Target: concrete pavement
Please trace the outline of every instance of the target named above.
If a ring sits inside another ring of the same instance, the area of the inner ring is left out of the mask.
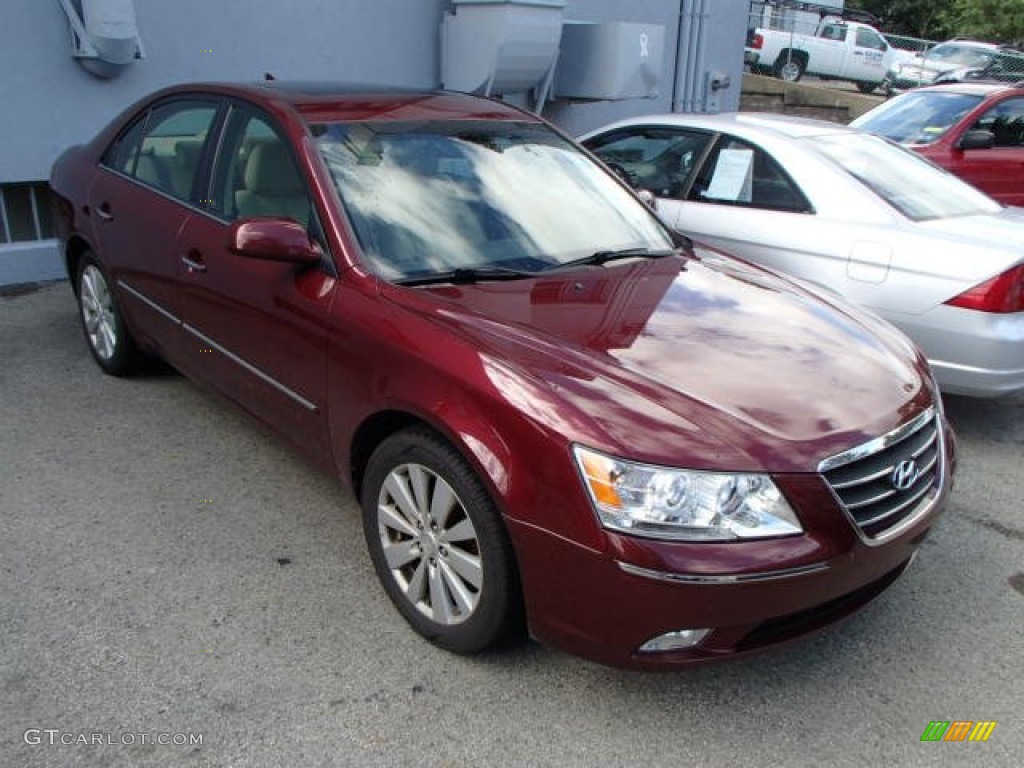
[[[167,370],[124,381],[102,375],[88,356],[66,283],[14,296],[0,291],[0,685],[0,764],[7,766],[560,766],[819,766],[912,765],[1017,766],[1024,749],[1022,698],[1024,603],[1024,396],[995,402],[949,398],[947,408],[960,436],[961,469],[953,503],[905,576],[861,614],[815,638],[738,662],[661,675],[611,670],[532,644],[497,655],[464,660],[435,649],[409,631],[381,591],[364,550],[357,507],[348,495],[231,406]],[[922,732],[931,720],[995,720],[998,724],[985,744],[920,743]]]

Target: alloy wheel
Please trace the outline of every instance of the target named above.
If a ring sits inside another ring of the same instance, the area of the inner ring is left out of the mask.
[[[380,489],[377,506],[377,525],[384,557],[391,575],[405,599],[427,618],[441,625],[450,626],[463,623],[472,615],[479,601],[483,582],[483,565],[477,532],[461,500],[446,480],[422,464],[407,463],[395,467],[386,477]]]
[[[82,272],[80,286],[80,305],[87,337],[90,345],[98,357],[105,361],[111,360],[116,352],[118,339],[116,317],[110,290],[103,275],[97,267],[90,264]]]

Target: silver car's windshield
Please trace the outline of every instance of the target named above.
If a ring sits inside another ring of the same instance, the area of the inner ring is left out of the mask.
[[[940,169],[912,152],[878,137],[851,132],[842,134],[819,135],[806,139],[818,149],[823,156],[841,167],[908,218],[917,221],[998,212],[1003,206],[954,176]]]
[[[316,124],[311,128],[363,248],[376,272],[387,280],[408,280],[456,271],[504,270],[504,274],[542,271],[601,252],[666,252],[674,247],[670,236],[648,209],[581,151],[542,124],[490,121],[426,121],[418,123],[378,122]]]
[[[904,144],[929,144],[938,140],[955,124],[982,101],[983,96],[961,93],[933,91],[910,92],[877,107],[853,122],[853,126]]]

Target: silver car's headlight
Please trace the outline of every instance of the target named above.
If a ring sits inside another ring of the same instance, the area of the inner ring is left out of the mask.
[[[574,446],[575,459],[591,500],[602,524],[607,528],[635,535],[664,539],[694,541],[724,541],[788,536],[801,533],[802,528],[795,514],[770,477],[761,474],[721,473],[676,469],[637,463],[614,458],[580,446]]]

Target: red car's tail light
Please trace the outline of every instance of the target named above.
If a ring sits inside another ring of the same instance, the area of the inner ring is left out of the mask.
[[[947,301],[947,305],[993,313],[1010,313],[1024,311],[1024,264],[1020,264],[983,283],[976,286]]]

